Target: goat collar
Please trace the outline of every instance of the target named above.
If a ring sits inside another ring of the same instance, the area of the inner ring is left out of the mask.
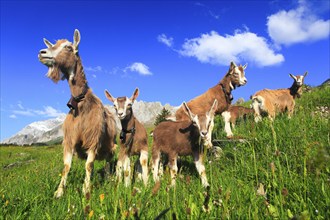
[[[223,91],[225,95],[226,100],[228,104],[231,104],[232,99],[233,101],[233,95],[232,97],[231,91],[227,92],[225,87],[221,82],[220,85],[221,86]]]
[[[132,143],[135,132],[136,131],[135,126],[135,121],[134,124],[132,128],[128,130],[127,130],[123,128],[122,129],[120,134],[120,138],[121,142],[125,144],[126,146],[126,147],[130,145]],[[126,134],[128,133],[132,134],[131,135],[127,142],[126,141]]]
[[[78,116],[78,103],[84,99],[87,92],[89,88],[87,83],[86,83],[82,92],[80,95],[76,96],[71,95],[71,97],[67,104],[68,108],[69,106],[70,111],[74,111],[74,115],[75,117]]]

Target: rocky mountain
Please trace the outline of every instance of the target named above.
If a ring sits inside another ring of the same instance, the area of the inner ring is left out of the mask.
[[[28,125],[16,134],[9,138],[2,141],[1,144],[23,145],[27,145],[47,143],[57,142],[62,140],[63,136],[62,125],[66,115],[64,114],[56,118],[47,120],[34,122]],[[139,121],[143,123],[147,127],[153,125],[156,117],[161,111],[164,107],[171,112],[174,113],[178,107],[174,107],[167,104],[163,106],[160,102],[152,102],[136,101],[133,106],[134,115],[136,116]],[[106,106],[111,112],[115,114],[114,106],[106,105]],[[116,116],[117,129],[121,129],[119,120]]]
[[[44,143],[54,139],[59,138],[63,136],[63,132],[61,128],[61,126],[64,120],[66,115],[64,114],[63,114],[56,118],[40,121],[34,122],[28,125],[16,134],[9,138],[2,141],[1,144],[5,144],[26,145],[30,145],[36,143]]]

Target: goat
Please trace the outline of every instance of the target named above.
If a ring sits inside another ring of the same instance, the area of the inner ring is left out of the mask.
[[[269,90],[269,89],[260,90],[251,96],[252,101],[252,105],[255,112],[255,121],[257,122],[261,120],[262,118],[262,113],[264,113],[263,115],[267,115],[272,122],[274,120],[277,113],[283,113],[287,110],[288,118],[291,118],[294,110],[295,104],[295,99],[300,97],[302,94],[302,86],[304,82],[304,78],[306,77],[308,73],[306,71],[305,74],[301,76],[302,75],[293,76],[295,75],[289,74],[289,75],[294,81],[291,87],[286,89]]]
[[[116,123],[114,117],[107,108],[104,107],[100,99],[93,94],[92,90],[88,87],[88,83],[84,71],[80,56],[78,54],[78,46],[80,42],[80,32],[76,29],[74,33],[74,41],[72,43],[65,39],[58,40],[55,45],[44,38],[44,42],[48,48],[40,50],[38,57],[41,63],[48,67],[48,71],[47,76],[56,83],[61,79],[64,80],[66,79],[69,85],[71,94],[71,98],[67,104],[70,109],[63,124],[63,131],[64,135],[62,144],[64,151],[63,155],[64,161],[64,166],[60,183],[54,195],[57,199],[62,196],[66,185],[67,177],[71,167],[73,154],[77,153],[78,157],[82,159],[87,159],[85,166],[86,174],[83,186],[83,192],[86,196],[91,190],[90,180],[93,169],[93,164],[96,159],[106,159],[107,163],[107,167],[115,151]]]
[[[139,94],[139,90],[137,87],[131,98],[125,97],[121,97],[115,98],[105,89],[105,94],[106,98],[112,102],[116,111],[117,115],[120,120],[122,128],[120,135],[120,148],[116,170],[116,174],[119,181],[121,181],[122,177],[122,171],[124,171],[124,175],[125,185],[128,186],[130,185],[130,156],[133,155],[140,154],[140,164],[142,168],[142,178],[145,185],[147,185],[148,177],[148,139],[146,130],[142,124],[137,120],[133,113],[132,106]]]
[[[229,107],[233,98],[231,91],[238,87],[245,85],[247,81],[244,70],[246,69],[247,65],[241,66],[237,66],[234,62],[230,62],[230,66],[228,71],[219,83],[213,87],[209,89],[204,93],[196,97],[187,103],[188,106],[194,114],[204,114],[212,105],[215,98],[218,102],[218,106],[215,112],[216,115],[219,115]],[[176,120],[185,120],[189,119],[185,112],[184,107],[182,106],[176,111],[175,116]],[[209,132],[208,131],[208,136],[205,142],[205,146],[208,148],[212,147],[212,142],[211,138],[212,132],[210,132],[214,126],[214,122],[212,121]]]
[[[183,109],[189,117],[189,120],[177,121],[164,121],[157,125],[153,133],[152,161],[153,167],[153,178],[155,182],[159,180],[158,171],[161,152],[168,156],[171,179],[171,185],[175,185],[175,178],[178,170],[177,165],[177,156],[192,155],[198,172],[201,178],[202,184],[205,187],[209,186],[203,162],[203,142],[210,131],[209,128],[214,118],[214,112],[216,111],[218,102],[215,99],[209,111],[205,113],[196,115],[192,113],[188,106],[184,101],[183,105]]]
[[[232,134],[231,126],[234,130],[236,122],[236,121],[238,118],[242,118],[246,119],[247,116],[252,115],[254,114],[254,110],[252,108],[248,108],[241,106],[230,106],[227,110],[222,113],[221,115],[225,123],[225,131],[228,139],[233,137],[233,132]]]

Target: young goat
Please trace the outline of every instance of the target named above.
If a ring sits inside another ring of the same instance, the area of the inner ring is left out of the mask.
[[[178,170],[177,165],[177,156],[192,155],[198,172],[201,178],[202,184],[205,187],[209,185],[207,180],[205,168],[203,162],[203,142],[210,131],[209,128],[214,118],[214,112],[216,111],[218,102],[214,100],[213,104],[207,113],[200,114],[196,115],[191,112],[188,106],[184,101],[183,105],[183,109],[189,117],[189,120],[179,121],[166,121],[162,122],[154,129],[153,136],[152,161],[153,161],[153,178],[155,182],[159,180],[158,170],[161,152],[168,155],[169,165],[171,177],[171,184],[175,186],[175,178]]]
[[[93,168],[94,159],[107,159],[107,166],[115,151],[116,123],[114,117],[109,110],[105,108],[99,98],[96,97],[88,86],[82,63],[78,53],[78,47],[80,40],[80,34],[78,30],[74,31],[74,42],[72,43],[67,40],[58,40],[55,45],[44,39],[47,48],[39,51],[39,60],[48,67],[48,71],[47,76],[56,83],[61,79],[67,79],[71,93],[71,98],[67,104],[70,109],[63,124],[63,130],[64,136],[63,141],[64,155],[64,168],[62,174],[61,181],[54,196],[57,198],[62,196],[66,185],[67,177],[71,166],[73,154],[77,153],[80,158],[87,159],[85,167],[86,171],[86,175],[83,187],[84,194],[90,193],[90,179]]]
[[[291,87],[287,89],[281,89],[273,90],[265,89],[257,92],[251,97],[252,101],[252,105],[255,112],[255,121],[257,122],[262,119],[261,115],[264,114],[269,116],[270,120],[274,120],[277,113],[282,113],[286,111],[290,119],[294,111],[295,103],[295,98],[300,98],[302,91],[302,86],[304,82],[304,78],[306,77],[307,73],[306,71],[304,75],[299,75],[295,76],[291,74],[288,75],[295,80],[294,81]]]
[[[117,163],[116,172],[117,178],[121,181],[122,177],[122,173],[124,170],[124,176],[125,186],[129,186],[131,173],[130,166],[130,156],[140,154],[140,164],[142,168],[142,178],[145,185],[147,185],[148,177],[148,150],[147,133],[144,127],[134,116],[132,106],[139,94],[138,88],[137,87],[131,98],[125,97],[121,97],[115,98],[105,89],[105,95],[114,105],[117,115],[120,120],[122,128],[120,135],[120,150]]]
[[[231,91],[238,87],[245,85],[247,81],[244,70],[246,69],[247,65],[242,66],[238,66],[233,62],[231,62],[228,72],[226,74],[218,84],[211,88],[201,95],[193,99],[187,103],[188,107],[196,114],[204,114],[212,105],[215,98],[218,102],[218,106],[214,114],[220,114],[228,108],[233,98]],[[176,120],[185,120],[189,119],[184,110],[182,105],[177,111],[175,115]],[[212,143],[211,136],[212,132],[209,132],[213,129],[214,125],[213,121],[212,121],[205,144],[205,146],[209,148],[212,147]]]
[[[232,138],[233,136],[233,132],[232,134],[231,126],[234,130],[235,127],[236,121],[238,118],[244,118],[244,121],[249,115],[253,115],[254,114],[254,110],[252,108],[248,108],[241,106],[230,106],[228,109],[221,114],[223,119],[225,123],[225,131],[227,135],[227,138]]]

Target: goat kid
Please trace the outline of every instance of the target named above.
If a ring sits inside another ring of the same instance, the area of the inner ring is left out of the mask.
[[[209,128],[214,118],[214,114],[217,108],[218,102],[215,98],[213,104],[207,112],[202,114],[196,114],[192,113],[188,106],[184,101],[183,105],[183,109],[188,116],[190,120],[178,121],[166,121],[162,122],[154,129],[153,136],[152,159],[153,163],[153,178],[155,182],[159,180],[158,172],[161,153],[167,154],[171,178],[171,185],[175,185],[175,180],[178,169],[177,164],[177,156],[193,155],[196,168],[201,178],[202,184],[205,187],[209,186],[207,179],[205,167],[203,162],[204,150],[204,145],[203,143],[206,139],[209,132],[213,132]]]
[[[249,115],[253,115],[254,114],[254,110],[252,108],[248,108],[241,106],[230,106],[227,110],[222,113],[221,115],[225,123],[225,127],[224,129],[228,138],[233,138],[232,127],[234,130],[237,119],[242,118],[246,119]]]
[[[295,99],[300,97],[302,94],[302,87],[304,80],[308,73],[306,71],[304,75],[299,75],[295,76],[289,73],[289,75],[294,81],[291,87],[287,89],[281,89],[273,90],[265,89],[257,92],[251,96],[252,101],[252,105],[255,112],[255,121],[258,122],[262,120],[262,115],[267,115],[272,122],[275,118],[276,114],[281,113],[287,112],[288,118],[292,118],[291,117],[294,111],[295,103]]]
[[[90,192],[91,187],[90,180],[93,168],[94,159],[106,159],[107,162],[106,171],[110,171],[109,163],[115,151],[116,123],[114,117],[109,110],[104,107],[100,99],[94,95],[87,82],[80,56],[78,54],[78,46],[80,42],[80,32],[76,29],[74,33],[74,41],[72,43],[65,39],[59,40],[54,45],[44,38],[47,48],[40,50],[38,57],[41,63],[48,67],[48,71],[47,76],[56,83],[60,80],[67,80],[70,88],[71,98],[67,104],[70,109],[63,124],[63,150],[64,166],[60,183],[54,195],[57,199],[62,196],[66,185],[67,177],[71,167],[73,154],[77,153],[79,158],[83,159],[87,159],[85,167],[86,174],[83,186],[83,192],[85,195]]]
[[[209,89],[204,93],[199,96],[194,98],[187,103],[188,107],[196,114],[203,114],[208,111],[212,105],[214,100],[216,99],[218,103],[217,108],[215,114],[219,115],[229,107],[233,98],[231,91],[238,87],[245,85],[247,81],[244,70],[247,68],[247,64],[238,66],[233,62],[231,62],[228,72],[226,74],[217,85]],[[176,120],[189,120],[188,116],[185,113],[184,106],[181,106],[177,111],[175,115]],[[213,120],[209,128],[208,135],[205,141],[205,147],[210,148],[213,146],[211,137],[214,124]]]
[[[121,97],[115,98],[105,89],[105,94],[106,98],[112,102],[116,111],[117,115],[120,120],[122,128],[120,135],[120,148],[116,170],[116,174],[119,181],[121,181],[122,177],[122,173],[124,170],[124,178],[125,186],[129,186],[130,184],[131,171],[130,166],[130,156],[140,154],[139,162],[142,169],[142,178],[145,185],[147,185],[148,177],[148,139],[146,130],[142,124],[137,120],[133,113],[132,106],[139,94],[139,90],[137,87],[130,99],[126,97]]]

